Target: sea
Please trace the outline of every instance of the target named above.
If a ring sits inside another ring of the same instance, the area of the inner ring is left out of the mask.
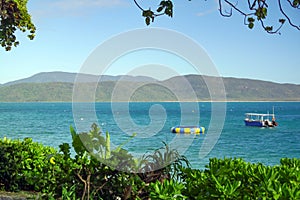
[[[136,157],[149,154],[168,145],[171,149],[175,149],[190,161],[192,168],[203,169],[209,163],[209,159],[214,157],[221,158],[241,158],[248,162],[255,163],[261,163],[272,166],[280,164],[280,158],[300,158],[300,102],[182,102],[147,102],[113,103],[107,102],[85,103],[74,103],[70,102],[64,103],[42,103],[0,103],[0,138],[22,139],[30,137],[35,141],[59,149],[59,145],[63,143],[72,143],[70,131],[70,126],[74,127],[77,132],[88,132],[93,122],[98,124],[103,135],[107,132],[110,134],[112,148],[122,147]],[[262,113],[272,113],[274,112],[278,126],[273,128],[247,127],[244,123],[245,113],[251,112]],[[205,127],[205,133],[197,135],[193,134],[177,134],[171,133],[170,128],[177,125],[197,125]]]

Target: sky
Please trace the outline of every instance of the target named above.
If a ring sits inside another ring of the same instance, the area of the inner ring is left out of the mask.
[[[267,34],[257,23],[251,31],[244,24],[244,19],[239,13],[233,12],[232,17],[228,18],[223,17],[219,14],[217,1],[213,0],[207,1],[194,0],[190,1],[184,0],[174,0],[174,15],[172,19],[166,16],[157,17],[150,26],[146,26],[140,11],[131,0],[28,0],[28,10],[37,29],[35,39],[32,41],[26,38],[26,34],[18,32],[17,35],[20,45],[8,52],[0,48],[0,84],[28,77],[40,72],[62,71],[67,72],[79,72],[86,61],[96,48],[115,37],[134,30],[160,28],[186,36],[199,45],[206,53],[213,63],[219,75],[223,77],[249,78],[282,83],[300,84],[300,67],[299,60],[300,32],[286,23],[281,30],[281,34]],[[153,51],[147,49],[142,51],[133,52],[123,55],[113,62],[111,69],[106,72],[113,75],[126,74],[131,66],[142,66],[148,69],[149,74],[154,73],[159,74],[159,68],[149,66],[154,63],[158,65],[173,67],[181,67],[179,74],[188,74],[194,72],[187,61],[175,55],[157,50]],[[152,7],[160,2],[153,0],[150,6],[149,1],[139,0],[144,8]],[[300,11],[291,11],[294,22],[300,24],[294,19],[299,19]],[[278,17],[278,8],[273,5],[269,6],[275,11],[268,16]],[[145,40],[147,40],[147,34],[145,34]],[[125,45],[121,42],[120,46]]]

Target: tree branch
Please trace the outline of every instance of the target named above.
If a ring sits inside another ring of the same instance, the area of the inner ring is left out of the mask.
[[[81,168],[80,170],[77,174],[78,178],[84,183],[84,190],[82,196],[82,200],[84,200],[87,188],[87,181],[84,180],[80,174]]]
[[[284,19],[279,19],[280,25],[276,30],[273,30],[273,26],[266,26],[264,20],[266,19],[267,13],[268,3],[267,5],[266,0],[255,0],[252,2],[249,0],[247,1],[249,9],[254,11],[256,12],[251,13],[247,13],[243,11],[237,7],[237,3],[236,5],[232,3],[228,0],[223,0],[223,1],[233,9],[244,16],[244,24],[248,26],[251,30],[253,28],[255,19],[253,17],[249,18],[248,17],[252,16],[256,16],[262,27],[267,33],[273,34],[278,33],[280,34],[279,31],[282,27],[284,23]],[[290,24],[300,30],[300,28],[293,24],[289,18],[284,12],[281,6],[280,1],[281,0],[277,0],[280,2],[278,2],[280,7],[281,13],[288,19]],[[233,14],[231,9],[230,15],[227,15],[222,12],[222,0],[220,0],[219,1],[220,14],[225,17],[229,17]],[[286,0],[289,1],[291,0]]]
[[[250,15],[245,13],[244,12],[237,8],[238,7],[227,0],[224,0],[227,4],[231,6],[234,10],[238,11],[239,13],[245,16],[246,16]]]
[[[134,0],[135,5],[142,11],[146,11],[136,2],[138,1]]]
[[[251,6],[250,0],[248,0],[248,6],[250,10],[253,10],[256,4],[256,2],[257,0],[254,1],[252,5]]]
[[[148,10],[143,9],[137,2],[138,1],[134,0],[135,5],[142,11],[144,12]],[[160,16],[166,14],[164,13],[151,13],[153,14],[153,18],[154,17]]]
[[[248,4],[248,9],[238,5],[239,0],[234,0],[237,2],[233,4],[233,0],[218,0],[219,12],[222,17],[231,17],[233,13],[233,10],[245,17],[244,18],[244,24],[248,26],[251,30],[253,28],[256,21],[259,21],[262,28],[268,33],[274,34],[275,33],[279,33],[279,31],[282,27],[287,18],[289,25],[298,30],[300,30],[300,26],[298,26],[294,23],[292,21],[290,17],[283,8],[281,4],[281,0],[276,0],[279,6],[280,14],[284,15],[283,19],[280,18],[278,19],[280,24],[276,30],[273,29],[273,26],[266,26],[265,23],[267,19],[267,12],[269,11],[269,7],[266,0],[247,0],[246,4]],[[150,19],[153,23],[154,18],[158,16],[165,15],[172,17],[173,13],[173,5],[172,0],[162,0],[156,11],[152,11],[151,9],[143,9],[137,0],[134,0],[135,5],[143,12],[143,17],[145,17],[146,23],[148,26],[150,23]],[[300,9],[300,5],[299,1],[295,0],[294,1],[290,0],[286,0],[292,8]],[[228,9],[223,6],[228,5]],[[275,1],[271,0],[269,1]]]
[[[279,31],[283,25],[283,23],[281,23],[281,25],[274,31],[273,32],[273,27],[267,26],[265,25],[263,20],[259,20],[261,23],[261,25],[267,33],[274,34],[279,33],[277,34],[281,34]]]
[[[285,12],[282,7],[281,2],[281,0],[278,0],[278,2],[279,8],[281,12],[286,18],[291,26],[299,30],[300,30],[300,27],[294,24],[289,17]]]
[[[222,5],[222,0],[219,0],[219,11],[221,16],[226,17],[231,17],[232,15],[232,9],[230,9],[230,12],[226,14],[224,14],[222,10],[223,10]]]

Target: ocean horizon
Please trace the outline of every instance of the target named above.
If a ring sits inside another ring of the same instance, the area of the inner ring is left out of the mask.
[[[279,164],[281,158],[287,157],[292,158],[300,158],[300,102],[294,101],[283,102],[279,101],[254,101],[248,102],[240,101],[220,102],[225,104],[224,124],[218,136],[213,142],[212,148],[203,159],[200,155],[204,144],[213,134],[211,125],[212,115],[218,115],[217,111],[212,113],[212,105],[219,102],[184,102],[186,107],[183,111],[181,102],[132,102],[128,104],[124,102],[114,103],[114,108],[110,102],[93,102],[96,119],[88,119],[89,114],[84,113],[80,116],[74,112],[71,102],[37,102],[15,103],[0,103],[0,138],[7,137],[13,139],[23,139],[29,137],[34,141],[57,148],[62,143],[72,143],[70,131],[70,125],[76,129],[88,131],[89,126],[94,122],[98,123],[103,133],[110,132],[112,145],[117,146],[123,143],[134,133],[138,135],[123,146],[132,154],[141,155],[162,147],[164,142],[181,151],[191,163],[193,168],[204,168],[212,157],[222,158],[227,157],[236,157],[241,158],[248,162],[261,163],[268,165],[274,165]],[[274,106],[275,114],[279,126],[274,128],[248,127],[244,125],[244,114],[248,112],[271,113]],[[206,128],[205,134],[195,135],[184,134],[180,135],[170,133],[171,126],[180,125],[200,125]],[[82,122],[86,126],[78,128]],[[192,106],[199,107],[199,111]],[[87,113],[92,112],[86,109]]]

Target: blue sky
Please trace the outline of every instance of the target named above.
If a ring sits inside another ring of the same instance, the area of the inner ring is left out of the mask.
[[[125,0],[28,0],[28,9],[37,28],[36,37],[33,41],[28,40],[23,32],[17,34],[21,44],[8,53],[0,49],[0,63],[1,68],[0,83],[4,83],[15,80],[28,77],[40,72],[59,71],[78,72],[90,53],[100,44],[116,35],[135,29],[156,27],[170,29],[185,35],[198,43],[207,53],[221,76],[228,77],[259,79],[281,83],[291,83],[300,84],[299,50],[300,44],[300,32],[286,24],[281,31],[281,35],[271,35],[264,32],[258,23],[251,31],[243,23],[243,17],[235,12],[231,18],[221,17],[217,8],[217,1],[181,0],[174,0],[174,17],[170,18],[165,16],[157,18],[151,26],[147,27],[139,9],[134,5],[133,1]],[[160,1],[152,1],[152,5],[148,5],[148,1],[144,0],[142,4],[146,9]],[[121,60],[119,61],[120,71],[114,70],[114,75],[124,72]],[[290,15],[295,19],[299,19],[299,14],[294,11]],[[140,65],[147,65],[150,61],[140,61]],[[272,15],[277,16],[276,10]],[[189,73],[188,68],[187,71],[181,73]]]

